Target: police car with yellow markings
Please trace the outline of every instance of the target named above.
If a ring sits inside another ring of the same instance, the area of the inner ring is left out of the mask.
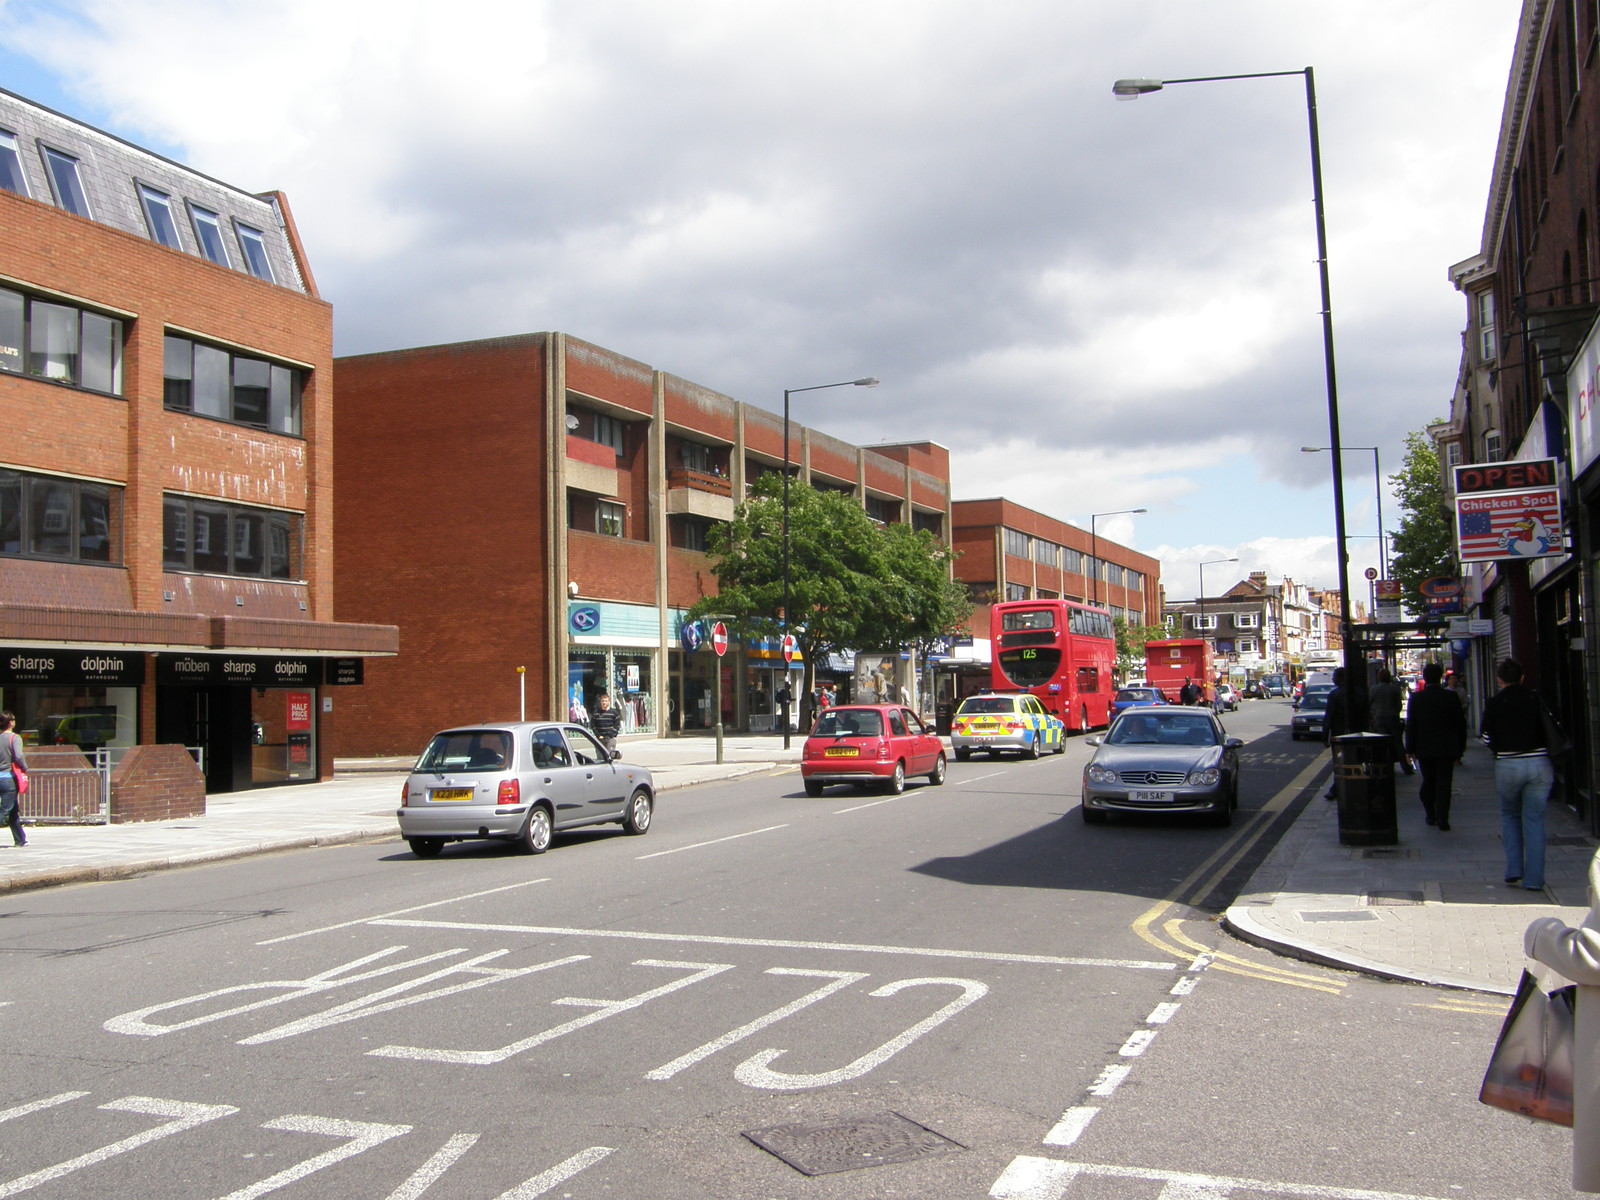
[[[982,692],[963,699],[952,720],[951,743],[956,759],[967,760],[973,752],[983,750],[996,757],[1001,750],[1015,750],[1024,758],[1037,758],[1046,750],[1059,754],[1065,751],[1065,726],[1061,720],[1048,712],[1036,697],[1026,692]]]

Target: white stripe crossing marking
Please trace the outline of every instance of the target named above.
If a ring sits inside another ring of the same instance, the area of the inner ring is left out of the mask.
[[[436,907],[465,901],[550,881],[550,876],[535,879],[408,907],[371,917],[360,918],[268,939],[255,944],[260,945],[269,945],[363,924],[376,919],[399,916]]]
[[[1110,1065],[1105,1068],[1088,1090],[1089,1095],[1100,1098],[1110,1097],[1131,1071],[1131,1065]]]
[[[1157,1031],[1145,1029],[1136,1031],[1132,1034],[1118,1052],[1122,1057],[1136,1057],[1142,1055],[1157,1035]]]
[[[416,1200],[478,1140],[479,1134],[457,1134],[450,1138],[442,1148],[432,1156],[420,1167],[398,1188],[388,1196],[386,1200]]]
[[[1146,1018],[1146,1024],[1165,1024],[1176,1014],[1180,1007],[1178,1003],[1164,1002],[1156,1006]]]
[[[1043,1139],[1043,1144],[1053,1146],[1070,1146],[1076,1142],[1100,1110],[1093,1106],[1078,1106],[1068,1110]]]
[[[605,1158],[613,1152],[613,1147],[594,1146],[575,1154],[556,1166],[503,1193],[497,1200],[532,1200]]]
[[[780,939],[768,939],[591,928],[379,918],[372,919],[367,923],[389,927],[604,938],[774,949],[791,949],[890,954],[1034,965],[1104,967],[1135,970],[1170,971],[1177,969],[1171,962],[1040,955],[924,947]]]
[[[219,1200],[251,1200],[282,1188],[324,1168],[362,1153],[382,1143],[410,1132],[412,1126],[357,1122],[307,1115],[288,1115],[264,1123],[261,1127],[270,1130],[312,1134],[346,1139],[343,1144],[305,1160],[256,1183],[228,1194]]]
[[[702,842],[637,856],[635,861],[640,861],[713,845],[788,827],[788,823],[772,826]]]
[[[166,1123],[57,1164],[22,1176],[0,1186],[0,1197],[9,1197],[158,1140],[240,1111],[231,1105],[210,1105],[172,1101],[140,1096],[130,1096],[98,1106],[103,1110],[169,1118]]]
[[[65,1103],[89,1095],[88,1091],[70,1091],[0,1111],[0,1123]]]
[[[1079,1173],[1077,1165],[1056,1160],[1029,1156],[1017,1156],[1007,1167],[988,1193],[992,1200],[1060,1200]]]

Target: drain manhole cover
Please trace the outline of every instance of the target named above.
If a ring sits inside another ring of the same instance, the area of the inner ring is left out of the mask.
[[[1395,906],[1422,905],[1424,901],[1424,893],[1420,891],[1402,890],[1398,891],[1374,891],[1366,894],[1366,903],[1370,906]]]
[[[1354,857],[1361,859],[1413,859],[1417,857],[1418,853],[1417,849],[1387,846],[1389,847],[1369,847],[1363,848],[1356,852]]]
[[[933,1155],[955,1153],[968,1148],[892,1111],[870,1116],[840,1119],[832,1122],[787,1124],[742,1132],[745,1137],[809,1177],[916,1160]]]
[[[1567,846],[1586,847],[1592,844],[1591,839],[1585,836],[1577,835],[1554,835],[1546,837],[1547,846]]]

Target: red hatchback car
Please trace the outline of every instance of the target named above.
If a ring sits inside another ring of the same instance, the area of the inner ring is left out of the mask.
[[[947,763],[942,740],[908,708],[892,705],[847,705],[829,708],[821,714],[803,749],[801,771],[808,796],[820,796],[825,787],[836,784],[863,786],[877,783],[894,795],[903,792],[907,775],[925,776],[933,786],[945,782]]]

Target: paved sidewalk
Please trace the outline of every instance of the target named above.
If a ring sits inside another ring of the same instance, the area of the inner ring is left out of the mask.
[[[289,849],[398,837],[395,814],[401,786],[414,758],[336,761],[333,781],[208,796],[205,816],[165,821],[101,826],[28,826],[28,846],[15,849],[0,829],[0,894],[34,888],[121,878],[157,870]],[[765,772],[799,761],[802,740],[792,739],[791,750],[783,750],[781,736],[735,736],[725,737],[723,763],[718,765],[712,737],[622,740],[625,760],[651,768],[659,791]]]
[[[1396,778],[1399,844],[1393,847],[1347,847],[1339,844],[1336,804],[1322,800],[1330,776],[1326,764],[1314,782],[1316,794],[1225,915],[1226,928],[1243,939],[1291,955],[1381,976],[1512,995],[1523,969],[1522,932],[1535,917],[1555,914],[1574,924],[1587,913],[1587,869],[1596,846],[1569,808],[1553,800],[1547,812],[1547,886],[1542,894],[1506,886],[1498,803],[1494,793],[1492,756],[1475,740],[1455,773],[1450,833],[1426,825],[1418,794],[1419,775]]]

